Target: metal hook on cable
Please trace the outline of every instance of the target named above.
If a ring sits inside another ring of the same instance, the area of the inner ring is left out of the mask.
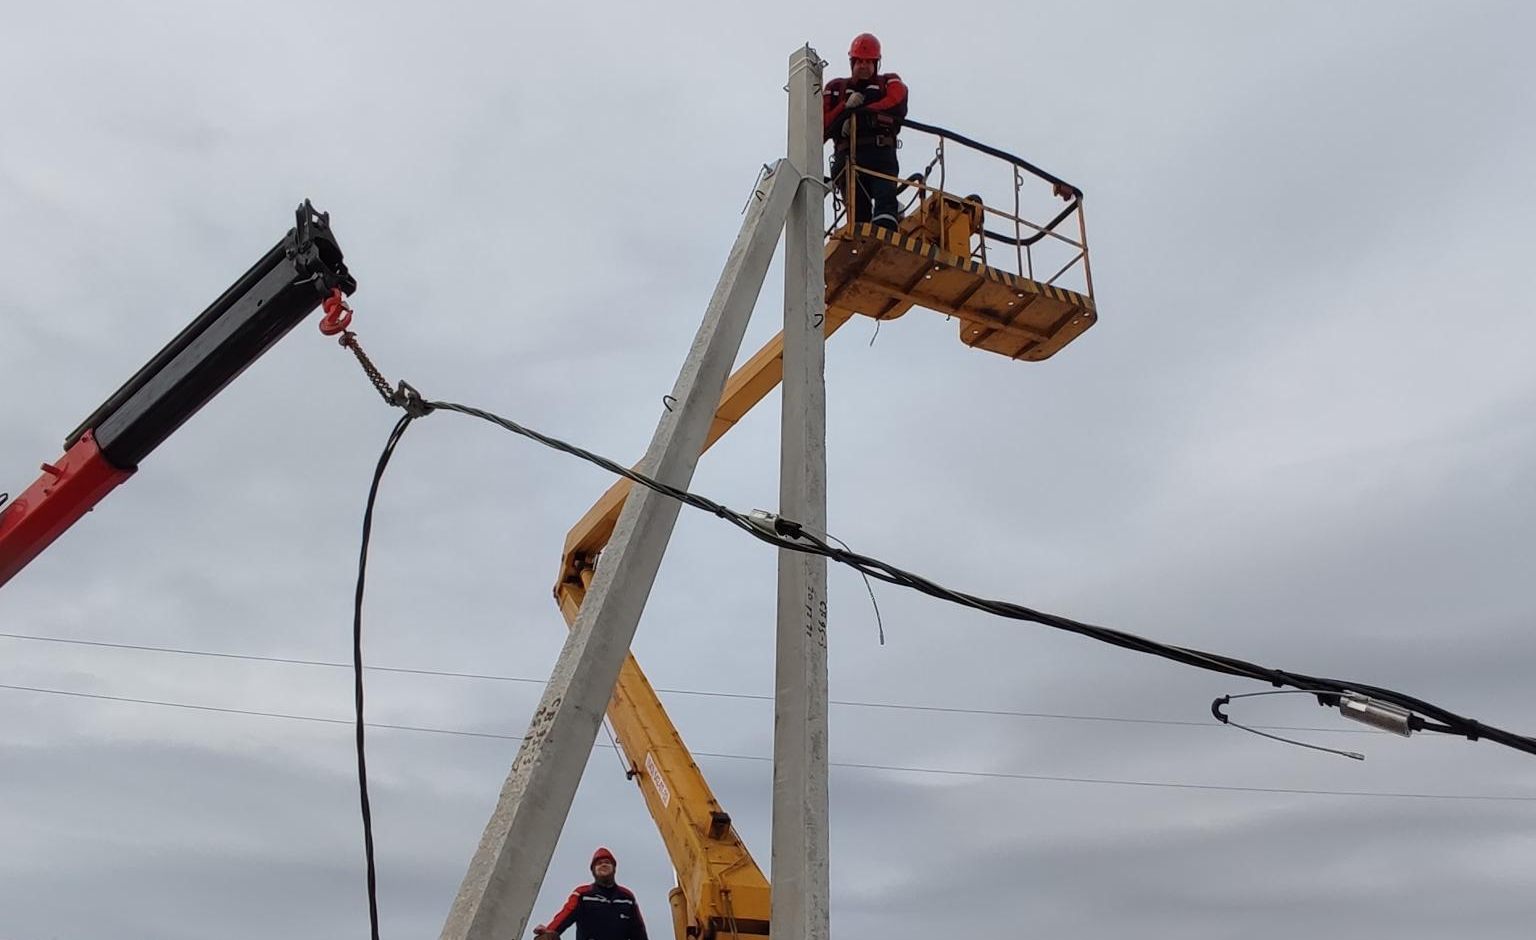
[[[1330,748],[1278,736],[1243,725],[1232,720],[1221,708],[1235,699],[1271,695],[1296,694],[1308,694],[1322,697],[1336,694],[1323,691],[1300,689],[1257,692],[1222,696],[1212,701],[1211,708],[1212,714],[1221,722],[1262,737],[1305,748],[1317,750],[1364,762],[1366,755],[1356,752]]]

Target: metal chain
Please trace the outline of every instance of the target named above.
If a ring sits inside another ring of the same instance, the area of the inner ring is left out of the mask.
[[[434,409],[410,384],[402,380],[393,391],[388,382],[363,350],[354,333],[348,329],[354,313],[340,288],[333,288],[322,304],[325,314],[318,325],[322,335],[331,336],[340,334],[339,344],[352,351],[371,383],[389,406],[403,408],[411,417],[422,417]]]
[[[356,334],[350,331],[344,331],[338,343],[352,351],[370,381],[383,398],[387,404],[396,405],[397,401],[389,383],[364,351],[357,339]]]

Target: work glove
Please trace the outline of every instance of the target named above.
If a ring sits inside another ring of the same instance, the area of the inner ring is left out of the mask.
[[[863,94],[859,92],[853,92],[846,97],[844,103],[844,107],[848,109],[853,109],[862,106],[865,102],[865,98]]]

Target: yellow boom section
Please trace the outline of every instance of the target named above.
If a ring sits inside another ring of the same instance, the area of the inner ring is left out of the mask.
[[[991,235],[984,223],[990,210],[974,197],[960,198],[913,180],[922,202],[893,232],[850,223],[835,233],[826,244],[826,334],[830,336],[856,314],[882,319],[895,319],[917,305],[958,318],[961,342],[1019,360],[1044,360],[1097,321],[1090,283],[1085,294],[1033,280],[1033,258],[1017,274],[988,265],[984,248],[971,249]],[[607,714],[674,866],[679,884],[670,897],[676,940],[769,935],[770,885],[720,805],[638,663],[631,655],[623,666]],[[594,561],[610,539],[632,483],[622,479],[609,488],[567,535],[554,594],[568,626],[573,625],[592,581]],[[704,446],[706,451],[783,380],[783,337],[780,333],[729,377]],[[1086,273],[1087,243],[1071,241],[1052,232],[1054,221],[1030,239],[1014,240],[1019,259],[1047,234],[1081,250],[1077,259]],[[1058,222],[1075,210],[1081,223],[1079,200],[1058,218]],[[1023,220],[1003,213],[1022,232]]]
[[[719,804],[637,661],[631,654],[623,666],[607,713],[678,876],[678,887],[671,896],[677,940],[733,934],[767,936],[770,910],[769,883]],[[610,488],[569,533],[555,595],[568,626],[573,626],[592,579],[592,559],[607,544],[632,483],[622,480]],[[705,443],[706,450],[782,381],[783,334],[771,341],[730,377]],[[833,308],[825,321],[828,336],[852,317],[852,312]]]

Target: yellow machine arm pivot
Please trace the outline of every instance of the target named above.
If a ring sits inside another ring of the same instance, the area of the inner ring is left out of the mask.
[[[893,320],[919,305],[959,319],[961,342],[1018,360],[1044,360],[1096,321],[1090,281],[1087,295],[1033,280],[1033,254],[1022,271],[1026,249],[1048,235],[1076,247],[1086,277],[1087,242],[1069,240],[1051,230],[1074,211],[1081,226],[1080,194],[1070,187],[1075,202],[1043,228],[1003,212],[1021,234],[1025,225],[1040,234],[1007,242],[1022,261],[1017,274],[979,262],[971,245],[998,236],[983,225],[989,209],[973,197],[961,199],[920,181],[907,182],[922,194],[922,202],[894,232],[851,223],[838,231],[826,243],[826,334],[830,336],[856,314]],[[714,940],[718,937],[765,937],[769,934],[770,885],[720,805],[634,657],[627,658],[606,712],[676,871],[677,885],[670,896],[676,940]],[[567,535],[554,594],[568,626],[573,625],[592,582],[594,562],[610,538],[632,484],[623,479],[608,489]],[[730,376],[704,445],[707,450],[783,380],[783,338],[780,333]]]

